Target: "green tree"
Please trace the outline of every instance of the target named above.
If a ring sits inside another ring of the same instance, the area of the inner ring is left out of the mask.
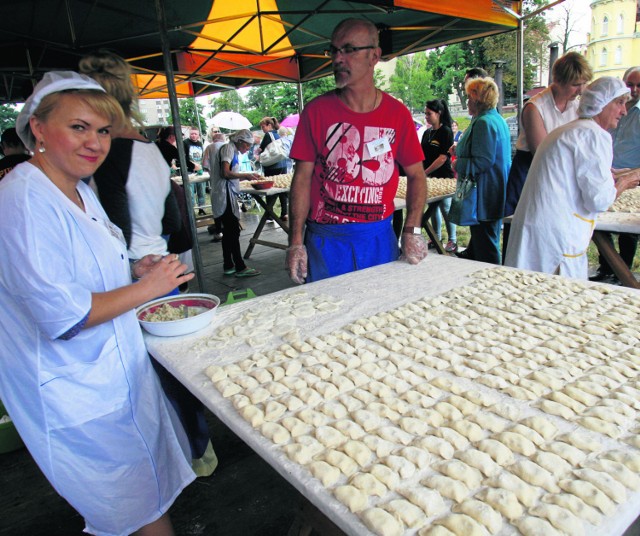
[[[197,103],[194,98],[184,98],[178,100],[179,108],[180,122],[183,127],[190,126],[198,126],[203,134],[204,135],[207,129],[204,117],[204,109],[203,105]],[[170,114],[169,123],[172,124],[174,120]]]
[[[239,113],[244,114],[246,106],[242,97],[237,90],[230,90],[219,93],[209,101],[213,111],[209,114],[209,119],[221,111],[233,111]]]
[[[424,52],[399,57],[396,63],[394,72],[390,77],[389,92],[397,98],[401,99],[411,112],[421,112],[426,101],[434,98],[434,87],[430,81],[434,78],[427,67],[427,58]]]
[[[15,127],[15,123],[19,113],[16,109],[13,104],[2,104],[0,107],[0,130],[2,133],[6,129],[11,127]]]
[[[496,35],[451,45],[428,51],[424,66],[426,76],[420,81],[425,87],[425,93],[445,99],[452,93],[456,93],[463,107],[466,108],[466,95],[464,91],[464,77],[467,70],[473,67],[481,67],[486,69],[492,77],[495,73],[494,61],[506,62],[503,68],[503,87],[506,100],[515,99],[517,92],[517,84],[516,31]],[[526,20],[525,27],[523,78],[525,90],[532,88],[537,67],[541,63],[540,51],[545,50],[550,38],[544,15],[540,14]],[[524,0],[524,13],[532,12],[544,4],[546,0]],[[396,84],[407,86],[408,76],[400,74],[397,68],[395,74],[402,77]],[[395,93],[392,81],[392,93],[404,99],[400,94]]]

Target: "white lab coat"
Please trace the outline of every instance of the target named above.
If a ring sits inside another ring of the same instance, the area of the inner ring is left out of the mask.
[[[597,214],[608,209],[615,200],[616,192],[610,169],[613,157],[611,135],[592,120],[577,119],[552,131],[543,141],[536,152],[526,180],[522,194],[513,218],[504,265],[582,279],[588,279],[588,261],[586,253],[593,231]]]
[[[140,329],[133,311],[91,328],[83,329],[70,340],[58,339],[90,313],[91,293],[107,291],[131,283],[125,244],[118,229],[111,225],[91,189],[82,182],[77,186],[86,207],[86,214],[66,198],[35,166],[24,162],[0,182],[0,251],[0,341],[0,395],[27,447],[53,486],[85,519],[87,532],[103,535],[129,534],[162,516],[186,485],[193,480],[185,434],[164,396],[148,357]]]

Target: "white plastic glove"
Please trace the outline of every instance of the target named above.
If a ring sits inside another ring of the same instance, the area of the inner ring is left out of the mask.
[[[427,256],[428,250],[428,246],[425,238],[421,235],[417,235],[406,233],[402,233],[401,238],[401,246],[402,254],[399,259],[405,261],[411,264],[417,264]]]
[[[307,276],[307,268],[308,260],[306,248],[304,245],[297,245],[291,246],[286,250],[286,261],[285,259],[286,268],[292,281],[297,284],[304,284]]]

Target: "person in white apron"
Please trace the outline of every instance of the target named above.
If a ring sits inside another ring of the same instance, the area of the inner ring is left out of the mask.
[[[120,107],[96,82],[74,72],[47,73],[25,105],[17,121],[18,134],[35,156],[28,162],[18,165],[0,184],[0,244],[5,253],[0,260],[0,334],[1,340],[0,395],[27,447],[54,488],[85,518],[86,532],[107,536],[137,534],[173,535],[167,511],[180,492],[196,477],[191,469],[186,436],[164,396],[149,360],[133,308],[193,278],[175,256],[148,256],[130,266],[122,233],[110,222],[91,189],[81,179],[90,176],[106,157],[110,146],[110,128],[123,120]],[[132,286],[131,272],[141,280]]]
[[[625,104],[629,97],[629,90],[621,80],[613,77],[602,77],[591,83],[583,93],[578,110],[578,119],[554,130],[544,139],[536,152],[512,221],[511,232],[504,265],[580,279],[588,279],[587,249],[594,229],[597,214],[608,209],[618,195],[627,189],[638,185],[640,172],[617,177],[612,174],[611,167],[613,155],[611,137],[607,130],[615,127],[619,119],[626,114]]]

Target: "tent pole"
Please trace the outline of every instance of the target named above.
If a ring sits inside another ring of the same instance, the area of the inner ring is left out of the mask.
[[[518,67],[517,72],[517,105],[518,129],[519,131],[520,120],[523,104],[523,80],[524,58],[524,18],[519,18],[516,38],[517,54],[517,63]]]
[[[181,128],[179,109],[176,93],[174,74],[171,61],[170,49],[166,26],[166,17],[164,9],[164,0],[155,0],[155,4],[162,49],[170,103],[176,136],[177,146],[186,202],[193,241],[192,252],[197,281],[200,292],[204,292],[203,268],[196,228],[194,208],[189,186],[189,180]]]
[[[304,107],[303,97],[302,86],[300,81],[299,80],[297,84],[298,102],[298,113],[302,113],[302,111]]]

